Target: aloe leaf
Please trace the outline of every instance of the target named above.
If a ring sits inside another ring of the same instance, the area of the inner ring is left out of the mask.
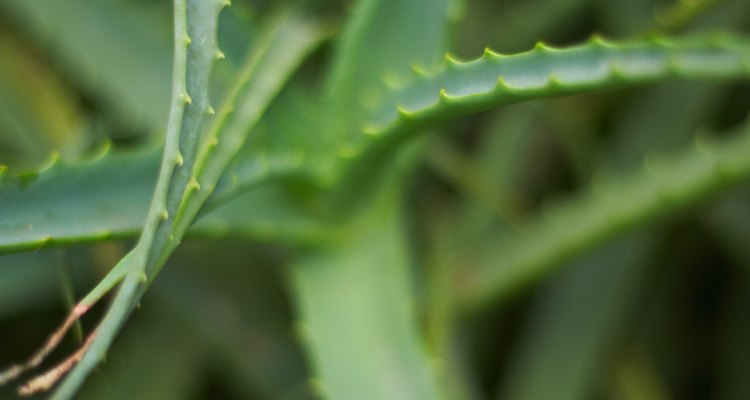
[[[134,236],[142,229],[158,172],[160,153],[158,149],[147,149],[136,151],[112,151],[108,145],[85,160],[67,161],[55,156],[34,171],[0,171],[0,202],[5,206],[0,209],[0,254],[32,250],[54,246]],[[275,159],[258,157],[263,153],[254,151],[242,155],[235,164],[229,167],[206,202],[205,211],[219,209],[194,230],[200,235],[221,231],[220,226],[230,224],[246,232],[257,229],[238,225],[235,213],[219,210],[236,196],[271,180],[281,179],[300,165],[294,159],[282,153]],[[242,214],[243,220],[254,216]],[[75,224],[65,223],[69,220],[76,220]]]
[[[328,81],[328,90],[331,96],[329,107],[332,113],[330,122],[334,140],[351,139],[358,139],[350,128],[356,127],[366,109],[366,104],[376,102],[385,94],[381,80],[408,71],[413,62],[428,66],[435,64],[444,46],[444,24],[435,24],[430,21],[437,14],[444,15],[448,4],[445,0],[427,4],[419,2],[360,1],[357,10],[346,27],[339,44]],[[408,46],[407,43],[431,43],[438,42],[439,46]],[[424,14],[421,20],[415,20],[404,23],[410,16],[414,16]],[[382,21],[388,21],[388,29],[382,29]]]
[[[49,245],[99,240],[133,234],[142,228],[149,201],[156,179],[159,154],[155,151],[133,153],[110,153],[106,150],[100,154],[80,163],[66,163],[56,158],[38,171],[19,173],[6,172],[0,176],[0,202],[5,205],[0,210],[0,253],[36,249]],[[77,223],[70,224],[71,219]]]
[[[0,254],[30,250],[53,246],[134,236],[143,226],[158,171],[160,153],[159,149],[145,149],[137,151],[115,151],[108,146],[84,160],[72,161],[55,158],[36,170],[20,172],[0,171],[0,200],[5,206],[0,211]],[[236,233],[246,237],[256,232],[261,240],[267,231],[268,221],[260,215],[265,212],[287,212],[277,206],[278,202],[289,202],[280,198],[269,202],[265,194],[244,196],[242,200],[233,201],[235,196],[273,180],[278,180],[301,169],[299,151],[289,147],[272,147],[265,150],[251,147],[264,145],[268,130],[257,127],[250,134],[251,143],[246,144],[218,182],[200,215],[208,214],[192,231],[198,235],[216,236]],[[301,33],[307,31],[317,41],[321,40],[327,30],[320,27],[290,26],[300,22],[290,21],[287,31]],[[250,213],[237,203],[253,200],[260,197],[258,206]],[[274,114],[287,115],[290,111],[285,102],[273,106]],[[76,221],[75,225],[64,223],[68,218]],[[232,212],[222,206],[227,203]]]
[[[385,128],[382,134],[406,131],[416,122],[418,126],[433,119],[456,112],[456,107],[462,109],[468,104],[474,112],[476,102],[495,101],[499,103],[537,96],[547,96],[585,89],[585,83],[560,87],[546,81],[548,71],[532,76],[520,68],[527,63],[538,59],[547,60],[546,68],[552,68],[557,60],[571,60],[580,56],[582,61],[577,61],[572,68],[562,68],[566,73],[558,76],[570,76],[580,74],[579,78],[591,79],[589,73],[598,71],[604,74],[593,80],[590,88],[676,77],[680,71],[707,77],[719,77],[735,68],[734,73],[745,74],[742,59],[736,59],[741,54],[722,49],[731,47],[727,42],[743,48],[734,41],[726,38],[713,45],[711,41],[684,40],[673,43],[659,42],[632,43],[619,50],[605,43],[593,41],[589,44],[568,50],[558,50],[538,49],[522,55],[497,58],[490,54],[475,62],[445,70],[432,78],[416,82],[403,91],[405,95],[422,86],[429,86],[442,79],[455,84],[465,78],[486,70],[491,70],[494,63],[507,58],[511,67],[516,64],[515,79],[519,80],[539,78],[542,74],[545,87],[532,90],[524,90],[517,88],[516,92],[506,93],[502,91],[470,95],[452,102],[438,102],[437,107],[414,113],[404,111],[397,122]],[[300,166],[304,153],[293,151],[294,146],[279,146],[283,152],[275,159],[280,160],[278,164],[264,162],[264,154],[257,152],[249,154],[256,156],[249,162],[240,163],[229,173],[224,183],[217,183],[218,192],[229,191],[223,195],[219,193],[214,194],[215,198],[229,198],[237,191],[255,184],[265,169],[285,171]],[[26,249],[41,245],[45,242],[64,242],[76,240],[76,236],[61,234],[55,225],[45,227],[46,220],[31,218],[24,223],[32,225],[33,232],[26,232],[26,236],[16,236],[17,243],[1,247]],[[107,232],[116,232],[119,227],[98,227],[78,236],[81,240],[101,238]],[[56,208],[56,202],[45,206],[52,209],[35,215],[42,216],[67,212],[67,207]],[[337,153],[346,160],[356,153],[356,148],[346,145]],[[26,202],[33,191],[26,194],[11,193],[10,197],[19,196],[18,202]],[[686,61],[688,56],[698,54],[697,59],[678,68],[679,60]],[[706,63],[715,63],[715,68],[707,69]],[[121,205],[119,196],[111,200]],[[71,185],[71,193],[76,194],[77,188]],[[330,152],[325,151],[326,159],[331,160]],[[331,146],[309,146],[313,148],[328,148]],[[124,213],[120,215],[139,215],[139,213]],[[718,56],[707,62],[705,57]],[[439,88],[433,88],[436,95],[440,93]],[[133,196],[137,193],[130,191],[126,196]],[[642,70],[649,66],[657,70]],[[89,219],[82,215],[82,222]],[[655,64],[643,64],[646,60]],[[141,191],[141,199],[147,196]],[[107,221],[98,217],[95,221]],[[603,67],[596,62],[605,62]],[[9,234],[18,234],[13,229]],[[68,199],[75,199],[74,195]]]
[[[282,16],[280,20],[273,23],[272,29],[250,57],[246,67],[240,74],[237,84],[230,94],[217,119],[217,123],[213,125],[206,138],[206,144],[198,155],[194,173],[194,181],[197,185],[194,196],[184,197],[177,216],[176,231],[178,235],[184,234],[190,226],[213,191],[229,164],[244,144],[249,134],[291,74],[299,65],[308,53],[319,45],[327,33],[322,25],[307,22],[298,16]],[[285,168],[281,166],[260,165],[267,172]],[[231,187],[224,189],[229,191]]]
[[[345,224],[346,235],[315,253],[305,255],[294,267],[293,285],[297,303],[302,315],[300,330],[309,333],[307,342],[316,376],[312,381],[322,396],[334,399],[363,398],[438,398],[439,389],[419,342],[415,316],[407,310],[411,290],[404,239],[397,221],[397,208],[389,198],[387,215],[380,214],[372,198],[381,198],[384,186],[369,181],[364,191],[357,188],[362,182],[348,181],[336,188],[350,194],[365,191],[373,196],[362,196],[365,220]],[[447,2],[441,1],[366,0],[361,2],[345,29],[328,82],[330,100],[324,113],[327,118],[315,149],[332,167],[338,160],[357,157],[356,146],[347,145],[360,139],[356,134],[356,127],[365,110],[364,105],[383,94],[380,77],[406,68],[413,63],[430,64],[443,48]],[[389,21],[386,30],[382,21]],[[362,360],[354,366],[352,360]]]
[[[213,2],[174,0],[174,63],[171,106],[165,147],[156,187],[141,238],[136,246],[112,271],[118,271],[121,266],[127,266],[124,282],[111,307],[82,349],[83,354],[79,362],[51,398],[71,398],[106,351],[148,284],[148,275],[157,272],[159,256],[170,241],[174,241],[171,231],[178,208],[186,190],[192,181],[192,170],[201,139],[201,125],[205,116],[209,114],[208,81],[212,64],[217,58],[216,27],[219,11],[227,4],[217,0]],[[32,393],[44,385],[44,376],[29,382],[21,391]]]
[[[168,131],[167,142],[157,187],[141,239],[132,253],[134,259],[124,259],[121,265],[129,265],[125,280],[110,310],[97,330],[89,351],[58,392],[66,396],[72,393],[96,362],[95,356],[106,350],[125,319],[176,246],[210,194],[226,166],[241,146],[247,134],[288,76],[322,36],[306,29],[293,30],[300,23],[278,24],[256,54],[252,55],[235,88],[224,106],[216,122],[203,140],[199,138],[201,120],[204,115],[213,113],[208,101],[207,84],[209,70],[213,60],[221,55],[215,43],[215,27],[218,11],[224,3],[218,1],[214,4],[175,2],[176,70],[173,86],[174,100],[169,126],[181,130]],[[186,71],[179,71],[180,45],[188,49]],[[195,47],[191,38],[195,36],[201,40],[200,45]],[[180,18],[186,18],[187,32],[182,32],[186,26],[180,23]],[[179,115],[181,107],[185,107],[185,115]],[[239,112],[233,113],[235,106]]]
[[[590,189],[551,209],[519,231],[517,235],[504,242],[500,250],[494,248],[492,253],[504,254],[503,258],[487,266],[471,271],[459,271],[460,281],[457,287],[463,305],[469,308],[480,308],[515,292],[572,256],[592,247],[617,234],[657,218],[663,217],[693,205],[723,190],[746,180],[750,174],[750,160],[746,155],[750,149],[750,134],[743,132],[730,138],[720,140],[699,137],[693,146],[676,154],[658,157],[653,155],[648,157],[641,168],[619,178],[613,177],[605,183],[594,183]]]
[[[111,152],[107,148],[85,161],[70,162],[54,159],[38,170],[18,173],[0,173],[0,198],[7,206],[0,210],[3,221],[0,225],[0,253],[34,249],[45,246],[128,236],[143,227],[146,209],[155,184],[159,161],[159,151],[149,149],[136,152]],[[218,149],[208,145],[202,155],[200,167],[196,169],[192,188],[200,186],[206,190],[198,190],[188,212],[193,216],[206,201],[206,211],[215,209],[238,194],[271,179],[278,179],[301,167],[297,159],[275,149],[261,150],[243,150],[232,165],[228,165],[244,138],[252,131],[251,137],[265,136],[264,129],[253,129],[260,114],[275,96],[283,81],[308,53],[330,35],[330,29],[324,24],[307,22],[298,17],[291,17],[284,21],[274,21],[274,29],[258,47],[247,64],[243,84],[237,86],[225,109],[227,114],[215,123],[209,141],[219,143]],[[269,77],[263,82],[254,82],[247,77],[250,73]],[[77,225],[64,224],[65,218],[75,218]],[[183,218],[183,231],[193,218]],[[206,161],[208,152],[220,152]],[[247,146],[259,144],[255,140]]]
[[[399,223],[397,201],[391,198],[375,205],[342,241],[307,252],[293,267],[294,292],[302,320],[296,324],[304,343],[311,350],[314,373],[311,384],[320,397],[332,399],[390,399],[395,398],[418,399],[435,399],[440,398],[432,370],[426,364],[422,348],[415,331],[417,324],[409,276],[409,258],[403,228]]]
[[[0,202],[6,206],[0,209],[0,254],[34,250],[69,244],[93,242],[126,237],[135,237],[143,227],[150,197],[156,178],[157,152],[150,151],[133,153],[114,153],[79,164],[60,163],[39,172],[35,181],[33,175],[9,176],[0,179]],[[200,214],[196,224],[190,227],[188,234],[203,237],[239,237],[264,241],[282,239],[288,243],[313,243],[328,237],[317,217],[300,209],[283,190],[267,183],[277,177],[272,168],[261,168],[258,162],[243,160],[219,184],[219,189],[207,202],[204,208],[211,211]],[[76,224],[63,223],[67,219],[74,219]],[[237,193],[253,188],[247,193]]]
[[[425,126],[511,102],[675,79],[728,79],[747,78],[750,74],[750,46],[746,40],[727,35],[678,39],[655,38],[625,42],[610,42],[597,37],[582,45],[564,49],[554,49],[542,44],[527,52],[515,55],[500,55],[489,50],[479,59],[464,63],[447,56],[445,65],[438,72],[432,73],[417,70],[411,77],[402,78],[409,83],[397,84],[389,98],[373,108],[366,123],[362,126],[363,134],[384,141],[391,140]]]

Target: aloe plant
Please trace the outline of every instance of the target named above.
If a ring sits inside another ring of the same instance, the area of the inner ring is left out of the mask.
[[[33,306],[66,304],[67,316],[41,345],[16,339],[24,352],[1,354],[0,383],[25,396],[47,391],[54,398],[184,398],[195,391],[230,392],[234,397],[363,399],[665,397],[680,396],[696,373],[686,369],[666,370],[675,353],[652,351],[683,320],[664,326],[636,322],[634,311],[650,286],[665,294],[653,301],[664,308],[681,293],[679,283],[659,283],[657,264],[695,266],[688,243],[702,236],[675,234],[686,226],[700,226],[718,245],[702,243],[704,253],[721,254],[746,289],[748,258],[737,238],[747,233],[746,183],[750,177],[750,130],[741,120],[748,107],[747,82],[750,78],[750,39],[742,31],[749,21],[745,1],[699,1],[663,7],[641,0],[620,7],[606,1],[512,2],[500,13],[492,5],[451,0],[362,0],[346,9],[316,1],[271,6],[218,0],[174,0],[173,4],[105,0],[92,5],[75,0],[1,0],[0,17],[12,22],[0,44],[0,117],[0,217],[0,319],[5,332],[16,328],[10,317]],[[712,378],[714,394],[730,398],[750,387],[729,372]],[[750,365],[729,346],[714,357],[732,356],[722,371]],[[492,316],[523,309],[523,316],[492,324]],[[743,317],[733,316],[715,323],[730,331]],[[601,32],[581,32],[577,20],[586,19]],[[491,15],[493,24],[477,34],[476,25]],[[29,80],[16,78],[38,62]],[[65,303],[48,296],[55,290],[65,294]],[[726,306],[731,311],[743,304],[741,296]],[[65,339],[71,330],[79,338],[75,346]],[[521,332],[519,346],[507,332]],[[675,266],[664,274],[682,274]]]

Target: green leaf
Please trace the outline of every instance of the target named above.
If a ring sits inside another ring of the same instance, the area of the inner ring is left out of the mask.
[[[307,340],[316,376],[311,382],[323,397],[334,399],[367,398],[408,398],[431,399],[439,397],[439,390],[421,347],[414,313],[409,310],[411,292],[405,243],[397,217],[397,196],[389,198],[391,187],[375,179],[346,181],[336,186],[334,192],[346,194],[348,207],[356,206],[364,218],[352,218],[344,224],[345,236],[302,258],[294,267],[295,296],[303,318],[299,326]],[[327,172],[336,173],[337,162],[357,156],[357,125],[367,103],[381,95],[383,88],[379,77],[407,68],[413,63],[430,64],[443,48],[447,2],[441,1],[368,0],[361,2],[345,29],[328,83],[329,96],[323,128],[306,156],[322,158],[317,163],[329,166]],[[393,165],[385,165],[376,172],[393,173]],[[334,214],[341,215],[346,212],[334,206]],[[356,193],[363,201],[350,201]],[[382,21],[388,21],[386,30]]]
[[[421,78],[394,95],[390,102],[398,102],[400,97],[413,103],[419,102],[429,104],[437,98],[444,83],[448,89],[443,99],[421,111],[400,113],[400,117],[376,136],[401,136],[424,124],[433,123],[453,115],[467,113],[502,103],[605,87],[680,77],[687,74],[691,77],[712,78],[747,75],[747,50],[741,43],[731,37],[714,40],[683,39],[673,42],[658,41],[625,43],[619,47],[602,42],[593,41],[585,45],[567,50],[553,50],[541,48],[516,56],[496,56],[490,53],[475,62],[454,66],[428,78]],[[101,215],[90,218],[82,213],[92,207],[85,202],[95,200],[102,205],[98,210],[128,210],[122,206],[126,199],[135,206],[135,197],[146,199],[149,183],[144,181],[142,190],[125,192],[113,186],[91,197],[90,192],[71,184],[66,199],[82,204],[78,210],[56,203],[40,203],[36,213],[14,213],[7,220],[26,218],[20,223],[8,222],[7,235],[14,235],[12,239],[0,240],[0,249],[7,251],[37,247],[44,243],[65,243],[81,239],[97,239],[124,230],[116,224],[102,226],[102,222],[109,220]],[[259,145],[227,173],[224,183],[217,183],[218,192],[213,196],[225,200],[245,188],[254,186],[266,174],[285,174],[292,170],[301,171],[310,165],[309,174],[325,168],[317,165],[331,165],[332,160],[344,161],[339,167],[347,165],[346,161],[365,159],[356,155],[362,150],[348,144],[324,145],[309,143],[313,135],[297,134],[305,131],[292,126],[288,132],[274,135],[260,133],[250,141]],[[30,204],[45,192],[45,199],[52,198],[46,190],[24,192],[0,187],[0,194],[6,201]],[[76,235],[63,231],[70,228],[43,218],[47,215],[58,215],[70,212],[80,217],[82,234]],[[454,98],[447,94],[460,87],[464,90],[481,88],[487,82],[495,89]],[[91,181],[123,183],[120,179],[107,177],[105,171],[112,171],[102,165],[101,171],[91,172]],[[539,88],[513,88],[512,82],[539,83]],[[110,216],[115,220],[143,214],[128,211]],[[494,87],[498,74],[506,74],[506,86]],[[527,69],[528,64],[538,61],[543,68]],[[135,220],[129,220],[130,228],[140,226]],[[387,106],[381,106],[380,113],[389,114]],[[85,221],[96,221],[100,224],[86,226]],[[379,141],[369,142],[368,149],[374,147]],[[146,170],[139,170],[140,176],[145,176]],[[86,193],[88,197],[82,199],[79,193]],[[17,229],[26,223],[27,230]],[[266,155],[261,149],[269,145]],[[481,76],[486,82],[474,81]],[[549,81],[549,76],[555,76],[556,81]],[[78,181],[87,186],[88,182]]]
[[[355,127],[366,106],[385,94],[382,78],[407,72],[411,65],[417,63],[424,66],[431,66],[439,60],[440,51],[444,48],[445,24],[447,1],[439,0],[429,4],[418,1],[405,2],[387,1],[361,1],[356,12],[349,22],[339,44],[327,86],[331,96],[330,110],[334,113],[339,135],[346,137],[354,133],[347,131]],[[382,21],[388,21],[388,29],[382,29]],[[412,46],[416,43],[431,45]],[[416,14],[421,18],[415,19]]]
[[[156,179],[159,154],[155,151],[131,153],[111,153],[105,148],[104,152],[80,163],[67,163],[54,158],[48,165],[37,171],[32,172],[0,174],[0,202],[5,205],[0,210],[0,253],[37,249],[47,245],[73,243],[111,238],[134,234],[142,228],[148,204]]]
[[[678,39],[655,38],[625,42],[611,42],[595,37],[585,44],[565,49],[554,49],[542,44],[527,52],[515,55],[500,55],[489,50],[479,59],[468,62],[460,62],[448,56],[444,67],[434,73],[417,70],[409,77],[402,78],[408,83],[394,85],[393,93],[370,112],[368,121],[362,126],[363,134],[386,142],[432,124],[511,102],[675,79],[734,79],[750,77],[750,46],[746,40],[727,35]]]
[[[641,168],[619,177],[609,177],[566,201],[551,208],[519,230],[518,234],[501,244],[500,250],[493,242],[491,252],[479,251],[475,258],[481,259],[481,254],[503,254],[503,258],[474,270],[458,271],[460,277],[457,289],[464,306],[473,309],[484,307],[495,301],[508,296],[548,273],[562,262],[620,233],[694,205],[726,189],[743,182],[750,177],[750,159],[746,156],[750,150],[750,132],[743,132],[727,139],[714,139],[699,137],[691,147],[676,154],[648,157]]]
[[[314,25],[304,25],[292,19],[275,23],[267,38],[249,58],[235,88],[229,96],[217,119],[204,138],[198,138],[203,116],[214,112],[208,102],[208,73],[213,60],[221,56],[215,44],[215,23],[221,4],[217,1],[215,5],[189,2],[185,5],[176,2],[176,60],[179,60],[181,47],[188,49],[186,71],[175,70],[173,111],[167,138],[162,167],[144,231],[137,246],[112,272],[110,276],[126,273],[125,280],[110,310],[95,333],[96,337],[80,364],[61,387],[59,393],[66,396],[72,393],[96,362],[96,356],[105,352],[123,322],[180,241],[214,188],[227,165],[242,145],[246,136],[284,82],[310,49],[314,48],[323,36]],[[179,18],[187,18],[187,30],[183,34]],[[185,115],[179,115],[182,106],[185,110]],[[192,38],[200,40],[197,47]]]
[[[201,139],[201,125],[205,116],[209,114],[208,81],[211,67],[219,52],[216,42],[216,26],[219,12],[225,3],[218,0],[210,2],[185,0],[174,0],[174,40],[175,44],[171,107],[165,147],[156,187],[141,238],[136,246],[113,270],[109,276],[116,276],[121,269],[126,273],[124,283],[102,321],[83,346],[79,363],[52,396],[53,400],[71,398],[108,349],[115,336],[145,291],[149,282],[148,275],[156,274],[160,268],[159,261],[160,256],[170,242],[177,240],[172,233],[176,214],[183,199],[191,188],[190,183],[194,180],[192,171]],[[45,375],[38,379],[34,379],[20,390],[26,392],[32,392],[44,387]]]
[[[45,246],[92,241],[132,235],[143,227],[159,164],[159,151],[149,149],[133,152],[114,152],[107,147],[87,160],[70,162],[55,158],[38,170],[15,173],[0,171],[0,200],[7,206],[0,209],[0,253],[36,249]],[[273,22],[273,29],[258,47],[247,64],[244,77],[227,103],[226,110],[235,109],[214,124],[212,136],[204,140],[218,143],[218,147],[206,146],[200,168],[196,168],[194,183],[203,188],[194,197],[187,212],[194,216],[184,219],[180,231],[185,230],[205,202],[204,212],[215,209],[238,194],[271,179],[279,179],[304,169],[300,159],[289,155],[289,147],[260,148],[268,129],[254,129],[261,113],[275,96],[282,83],[305,56],[331,33],[325,24],[307,22],[296,16],[286,20]],[[268,78],[262,82],[248,79],[250,73]],[[209,232],[222,222],[212,217]],[[252,141],[245,146],[240,144],[249,133]],[[241,146],[241,151],[234,163],[228,163]],[[207,160],[207,151],[220,153]],[[283,107],[276,114],[291,112]],[[75,226],[65,222],[75,219]]]
[[[312,363],[316,372],[310,383],[320,397],[331,399],[440,399],[433,372],[426,362],[424,352],[416,332],[417,318],[409,275],[409,258],[403,228],[399,222],[397,202],[391,199],[371,210],[352,229],[346,239],[308,252],[293,266],[292,284],[302,320],[296,324],[304,345],[312,351]]]
[[[186,197],[181,205],[177,217],[176,235],[183,235],[193,222],[213,191],[229,164],[243,146],[249,133],[259,121],[270,104],[272,99],[276,97],[286,81],[310,51],[316,48],[326,36],[326,30],[319,24],[308,22],[298,16],[285,15],[273,22],[267,36],[250,56],[246,67],[240,74],[237,84],[230,94],[216,122],[211,128],[206,138],[206,144],[198,155],[194,172],[194,181],[197,185],[193,196]],[[276,174],[280,170],[284,170],[286,166],[277,159],[275,164],[261,165],[261,173]],[[228,180],[234,180],[231,171]],[[223,190],[231,191],[235,188],[229,187]]]

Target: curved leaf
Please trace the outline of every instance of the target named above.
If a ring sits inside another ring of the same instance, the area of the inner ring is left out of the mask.
[[[527,52],[515,55],[500,55],[489,50],[479,59],[468,62],[459,62],[447,55],[445,66],[435,74],[416,69],[411,77],[402,78],[406,83],[391,82],[393,93],[370,112],[368,121],[362,126],[363,134],[382,140],[405,135],[419,128],[455,117],[487,109],[498,105],[530,99],[555,96],[672,79],[733,79],[750,77],[750,43],[746,40],[727,35],[679,39],[656,38],[623,42],[611,42],[595,37],[585,44],[565,49],[554,49],[542,44]]]
[[[304,25],[294,20],[276,24],[264,42],[250,58],[235,88],[223,107],[219,117],[205,137],[199,141],[200,119],[204,115],[213,113],[207,99],[208,71],[214,58],[221,54],[216,47],[215,34],[218,11],[225,3],[218,0],[211,4],[190,0],[185,4],[177,1],[175,5],[176,25],[176,50],[186,38],[198,38],[200,45],[193,49],[193,40],[187,39],[188,57],[186,80],[176,69],[174,86],[175,100],[173,110],[179,111],[180,104],[187,105],[183,126],[174,118],[169,125],[188,129],[179,134],[179,152],[175,151],[175,138],[168,134],[162,169],[142,237],[135,249],[113,271],[112,275],[117,275],[124,264],[127,276],[112,306],[95,333],[96,337],[80,364],[63,384],[58,393],[62,396],[71,395],[96,363],[96,357],[106,351],[121,325],[180,241],[214,188],[227,165],[242,145],[249,131],[288,77],[304,56],[323,36],[310,25]],[[181,35],[179,19],[187,17],[187,35]],[[206,97],[196,103],[189,93],[198,93]],[[191,59],[191,50],[196,58]],[[190,77],[191,69],[196,74]],[[174,175],[170,176],[173,167]]]
[[[349,219],[345,225],[347,235],[300,260],[294,267],[294,293],[301,313],[300,330],[304,332],[315,374],[312,383],[322,397],[334,399],[439,398],[439,385],[420,345],[416,316],[406,307],[412,295],[405,239],[397,218],[398,202],[383,183],[365,179],[363,183],[340,182],[335,189],[347,193],[349,206],[355,192],[363,199],[357,216]],[[346,29],[328,82],[330,99],[321,135],[315,137],[315,147],[308,149],[311,157],[322,156],[320,163],[332,167],[338,161],[358,156],[349,144],[357,141],[356,126],[365,110],[361,101],[380,96],[379,76],[405,68],[413,62],[429,63],[443,48],[447,2],[431,0],[412,1],[390,0],[363,0]],[[385,163],[376,170],[394,172],[391,163]],[[387,211],[382,212],[384,191],[387,197]],[[381,21],[389,21],[386,28]]]
[[[219,53],[216,41],[216,26],[219,12],[226,3],[216,0],[211,2],[186,0],[174,0],[174,60],[171,105],[165,147],[156,187],[141,238],[136,246],[113,270],[105,280],[123,270],[126,275],[124,283],[102,321],[73,359],[80,359],[79,363],[51,398],[64,399],[72,397],[106,351],[149,283],[148,275],[158,272],[158,262],[160,254],[175,238],[172,233],[176,212],[193,179],[192,172],[201,138],[201,125],[205,115],[209,115],[208,83],[211,66]],[[33,393],[49,384],[49,379],[45,374],[22,387],[21,392]]]
[[[156,149],[133,152],[115,152],[106,147],[100,154],[80,162],[67,162],[54,158],[39,170],[20,173],[0,172],[0,201],[5,205],[0,212],[0,253],[16,252],[48,246],[132,235],[143,227],[149,202],[156,180],[160,154]],[[199,190],[190,208],[191,222],[202,205],[205,211],[214,210],[238,194],[273,178],[283,177],[301,168],[298,149],[277,146],[262,148],[258,140],[268,135],[267,129],[254,128],[261,113],[275,96],[282,83],[303,58],[328,35],[329,31],[324,25],[305,22],[300,17],[274,23],[275,29],[250,59],[243,79],[225,108],[227,114],[214,124],[213,132],[206,142],[217,143],[219,147],[207,146],[202,155],[200,170],[195,170],[195,183],[207,190]],[[203,232],[215,232],[222,221],[214,216],[209,223],[200,224]],[[257,82],[248,78],[250,72],[267,78]],[[249,133],[253,142],[243,147],[241,142]],[[238,148],[243,148],[233,164],[228,165]],[[277,114],[287,114],[286,104],[281,104]],[[207,160],[208,154],[214,151],[222,153]],[[256,229],[249,225],[241,230],[248,232]],[[65,221],[75,219],[75,226]]]
[[[742,182],[750,176],[750,131],[722,140],[699,138],[693,147],[675,155],[647,158],[642,169],[620,178],[608,179],[606,183],[594,184],[591,189],[553,208],[520,230],[516,236],[505,241],[499,249],[493,245],[492,254],[503,254],[502,258],[476,269],[458,271],[457,291],[463,306],[470,309],[478,309],[519,290],[537,278],[546,274],[560,262],[597,245],[619,233],[693,205],[725,189]]]
[[[36,249],[53,244],[61,244],[103,239],[133,234],[142,228],[146,212],[156,179],[159,154],[155,151],[142,152],[131,154],[115,154],[106,152],[80,164],[68,164],[55,159],[41,170],[19,174],[0,174],[0,201],[4,206],[0,210],[0,253],[16,252],[29,249]]]
[[[320,397],[331,399],[441,399],[433,368],[427,362],[416,330],[417,318],[409,276],[409,256],[403,227],[399,218],[399,193],[386,189],[386,195],[381,198],[352,224],[343,239],[310,251],[297,261],[291,275],[296,301],[302,316],[296,327],[303,343],[310,350],[315,374],[310,382]]]

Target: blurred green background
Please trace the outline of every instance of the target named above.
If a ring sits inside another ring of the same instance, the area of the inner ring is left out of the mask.
[[[651,155],[692,145],[699,131],[724,132],[740,126],[750,108],[750,84],[669,83],[648,87],[525,102],[457,120],[430,138],[428,155],[413,182],[408,204],[411,240],[415,249],[423,327],[428,345],[450,365],[446,384],[465,397],[512,399],[747,399],[750,391],[750,181],[696,206],[622,234],[571,260],[540,282],[481,312],[446,324],[441,301],[450,272],[504,257],[497,245],[507,234],[557,201],[609,176],[648,164]],[[285,278],[284,266],[294,249],[227,237],[220,239],[190,238],[180,247],[125,328],[106,361],[78,395],[82,399],[298,399],[314,397]],[[109,142],[120,149],[152,146],[166,123],[171,69],[171,3],[163,0],[0,0],[0,163],[21,170],[43,164],[53,150],[68,160],[87,156]],[[503,0],[452,1],[452,52],[463,58],[478,57],[486,46],[506,54],[527,50],[539,39],[556,46],[579,43],[595,32],[611,38],[641,37],[654,32],[750,31],[750,0]],[[105,273],[132,245],[128,239],[0,256],[0,367],[27,357],[63,318],[71,304]],[[229,62],[219,64],[215,76],[231,76],[260,22],[278,2],[237,0],[221,16],[220,42]],[[307,1],[305,6],[329,18],[345,19],[351,2]],[[327,63],[331,50],[327,45],[312,58],[309,76]],[[70,353],[80,342],[80,333],[71,335],[52,358]],[[97,321],[99,308],[82,322],[84,331]],[[13,387],[0,389],[0,398],[13,398]]]

